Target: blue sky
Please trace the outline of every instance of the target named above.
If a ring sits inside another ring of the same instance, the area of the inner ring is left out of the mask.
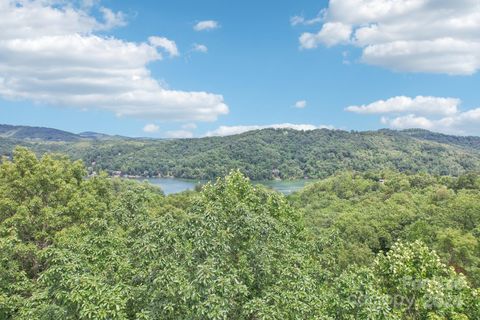
[[[16,30],[22,26],[36,29],[32,34],[14,33],[0,38],[0,56],[6,57],[6,63],[0,63],[0,123],[52,127],[74,132],[93,131],[131,136],[184,137],[234,133],[262,126],[292,124],[303,125],[297,128],[330,127],[351,130],[367,130],[389,127],[396,129],[416,127],[456,134],[480,134],[479,52],[480,37],[470,31],[478,26],[455,26],[423,35],[419,30],[437,29],[436,23],[446,12],[425,0],[418,0],[419,6],[400,8],[407,11],[400,16],[389,0],[363,0],[365,8],[348,10],[356,1],[222,1],[218,0],[134,1],[94,1],[49,5],[39,1],[26,4],[21,1],[5,0],[0,19],[27,13],[39,18],[36,26],[29,26],[30,21],[18,19],[2,28]],[[139,90],[143,85],[133,88],[123,82],[133,69],[138,70],[150,91],[135,94],[129,104],[117,109],[117,98]],[[452,21],[480,17],[478,3],[461,0],[458,7],[446,5]],[[12,46],[20,42],[45,41],[49,36],[60,45],[40,47]],[[109,42],[106,66],[98,66],[95,55],[102,55],[103,42]],[[202,21],[216,22],[216,28],[195,31],[195,26]],[[89,90],[99,95],[79,102],[78,95],[90,94]],[[157,91],[167,92],[168,97],[157,103]],[[429,18],[430,24],[414,25],[421,17]],[[97,42],[81,47],[76,43],[93,39]],[[43,74],[59,69],[56,73],[55,81]],[[135,53],[124,52],[130,43],[135,46]],[[77,70],[88,67],[88,76],[79,80],[85,73]],[[123,75],[119,78],[109,78],[117,71]],[[190,92],[203,92],[204,95],[190,96]],[[176,45],[176,53],[165,43]],[[49,19],[52,12],[58,16],[57,20]],[[460,6],[472,6],[466,13]],[[363,31],[364,25],[377,26]],[[152,56],[155,49],[162,58]],[[140,112],[137,103],[146,105]],[[42,59],[45,50],[49,58]],[[408,52],[399,57],[397,52]]]

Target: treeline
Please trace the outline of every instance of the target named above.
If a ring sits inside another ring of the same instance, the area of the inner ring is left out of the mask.
[[[480,181],[477,175],[440,178],[428,175],[411,176],[390,172],[360,175],[344,173],[315,184],[289,199],[277,193],[252,184],[238,171],[207,185],[199,192],[189,192],[167,197],[150,185],[110,178],[103,174],[86,180],[87,170],[80,162],[71,162],[63,156],[46,155],[39,159],[29,150],[18,148],[10,161],[5,158],[0,166],[0,319],[406,319],[480,319],[480,305],[478,282],[478,246]]]
[[[325,178],[339,171],[350,170],[363,172],[369,170],[380,170],[386,168],[407,173],[425,172],[437,175],[459,175],[466,172],[480,170],[480,139],[472,137],[459,137],[447,136],[422,130],[361,132],[351,132],[324,129],[309,131],[298,131],[286,129],[265,129],[227,137],[215,137],[195,139],[163,140],[123,139],[84,140],[75,142],[54,142],[20,141],[24,145],[33,149],[39,154],[50,152],[61,152],[69,155],[74,159],[83,159],[90,172],[106,171],[139,176],[166,176],[209,180],[225,176],[232,170],[237,169],[253,180],[312,178]],[[0,141],[0,149],[5,154],[9,153],[13,144],[2,146]]]

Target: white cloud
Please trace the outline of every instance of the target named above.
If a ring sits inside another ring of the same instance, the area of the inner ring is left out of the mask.
[[[312,130],[325,128],[326,129],[334,129],[334,127],[329,125],[323,125],[317,126],[309,124],[296,124],[285,123],[281,124],[261,125],[222,126],[212,131],[207,132],[205,135],[208,136],[225,136],[238,134],[243,133],[248,131],[264,129],[268,128],[281,129],[292,129],[302,131],[308,131]]]
[[[144,132],[149,133],[154,133],[158,132],[160,128],[159,127],[158,125],[152,124],[147,124],[143,129]]]
[[[187,130],[176,130],[174,131],[169,131],[166,133],[168,138],[179,139],[189,138],[193,138],[193,133]]]
[[[393,114],[393,116],[382,116],[380,120],[382,124],[394,129],[420,128],[440,132],[451,134],[474,135],[480,135],[480,108],[472,109],[465,111],[460,111],[461,100],[453,98],[425,97],[421,96],[414,98],[401,96],[384,100],[377,101],[367,105],[346,107],[347,111],[363,114]]]
[[[294,106],[296,108],[302,109],[306,107],[307,105],[307,101],[305,100],[300,100],[296,102]]]
[[[460,99],[425,96],[418,96],[414,98],[403,96],[399,96],[388,99],[376,101],[367,105],[355,106],[350,106],[345,109],[348,111],[363,114],[371,114],[394,113],[410,112],[431,115],[449,115],[456,114],[461,101]]]
[[[221,115],[229,112],[222,96],[205,92],[189,92],[169,89],[153,78],[147,68],[147,64],[161,59],[161,55],[152,44],[129,42],[109,36],[101,36],[95,33],[120,24],[120,14],[103,10],[104,22],[97,21],[93,15],[83,9],[68,5],[63,2],[37,0],[29,1],[0,0],[0,81],[0,96],[7,99],[18,100],[26,100],[63,107],[71,107],[106,110],[121,116],[129,116],[166,121],[214,121]]]
[[[352,31],[352,26],[348,25],[338,22],[329,22],[324,24],[322,28],[319,32],[315,34],[311,33],[303,33],[300,37],[299,41],[302,49],[312,49],[317,47],[321,43],[322,43],[329,47],[340,44],[346,44],[350,42],[350,38]]]
[[[126,24],[125,15],[121,12],[114,12],[110,9],[108,8],[102,7],[101,6],[100,11],[103,15],[104,23],[104,29],[111,29],[116,27],[125,26]]]
[[[290,22],[290,23],[293,27],[294,26],[302,24],[305,22],[305,18],[303,16],[299,16],[298,15],[291,17]]]
[[[194,44],[192,50],[196,52],[207,53],[208,51],[208,47],[202,44]]]
[[[468,75],[477,72],[480,68],[480,4],[477,0],[458,0],[454,1],[442,0],[331,0],[327,9],[324,14],[324,24],[318,33],[305,33],[300,36],[300,43],[302,48],[309,49],[322,45],[331,46],[339,44],[351,44],[363,50],[361,61],[394,70],[406,72],[420,72]]]
[[[168,52],[171,58],[172,57],[179,56],[179,52],[177,46],[175,42],[164,37],[163,37],[151,36],[153,37],[149,37],[149,43],[156,48],[161,48]]]
[[[219,28],[219,24],[217,21],[211,20],[204,20],[206,21],[201,21],[194,25],[194,27],[193,27],[195,31],[206,31],[215,29]]]
[[[386,125],[392,128],[398,129],[415,128],[421,128],[430,130],[434,130],[435,126],[434,121],[421,116],[417,116],[413,114],[408,115],[394,118],[395,119],[390,119],[387,117],[382,117],[381,122]]]
[[[322,21],[322,17],[320,16],[317,17],[312,19],[306,19],[302,16],[298,15],[296,15],[292,17],[291,16],[290,23],[292,26],[303,25],[313,25],[321,22]]]
[[[391,119],[386,117],[382,118],[382,123],[392,128],[396,129],[419,128],[450,134],[471,135],[480,135],[480,108],[476,108],[464,112],[460,112],[454,115],[449,116],[436,119],[432,119],[411,114],[404,116],[396,117]]]
[[[193,130],[197,128],[197,125],[194,123],[189,123],[182,125],[181,128],[187,130]]]

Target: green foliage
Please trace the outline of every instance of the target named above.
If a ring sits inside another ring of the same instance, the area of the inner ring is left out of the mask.
[[[44,140],[21,139],[15,141],[33,148],[39,155],[48,152],[61,152],[69,155],[74,159],[83,159],[90,171],[106,170],[110,172],[117,171],[130,175],[147,176],[168,176],[209,180],[225,176],[232,170],[240,169],[242,173],[254,180],[310,178],[325,178],[339,171],[348,170],[360,171],[390,169],[410,173],[426,172],[442,175],[459,175],[469,171],[480,171],[480,139],[473,137],[458,137],[441,135],[426,131],[398,131],[382,130],[374,132],[350,132],[326,129],[307,131],[299,131],[287,129],[265,129],[224,137],[209,137],[197,139],[162,140],[148,140],[113,137],[107,137],[100,139],[89,139],[79,136],[75,139],[65,136],[62,141],[51,141],[48,134]],[[0,153],[9,154],[14,144],[10,138],[4,139],[0,138]],[[41,137],[46,132],[39,132]]]
[[[296,209],[304,211],[306,224],[330,265],[345,267],[352,262],[367,266],[373,254],[389,251],[395,242],[400,240],[410,242],[421,240],[437,251],[443,262],[453,267],[458,272],[465,274],[470,282],[478,286],[480,282],[480,245],[479,241],[480,213],[480,200],[479,175],[468,174],[457,178],[447,177],[437,177],[425,174],[407,175],[389,171],[376,173],[342,173],[309,186],[290,198]]]
[[[64,308],[78,311],[78,306],[68,306],[67,300],[63,300],[62,307],[37,302],[48,300],[48,293],[55,294],[55,299],[62,299],[60,291],[54,287],[41,287],[56,279],[76,277],[68,280],[70,294],[77,295],[68,301],[74,301],[83,297],[90,299],[92,307],[100,302],[93,293],[98,289],[98,299],[108,299],[108,294],[117,294],[119,288],[106,288],[95,282],[95,278],[81,278],[80,269],[92,266],[82,262],[80,252],[83,236],[91,237],[100,226],[107,226],[117,212],[115,204],[123,201],[130,196],[134,198],[128,205],[146,206],[148,197],[162,197],[157,191],[145,186],[127,186],[127,182],[110,181],[104,176],[85,180],[86,170],[81,162],[72,163],[63,156],[46,155],[40,159],[26,149],[16,148],[13,161],[4,160],[0,167],[0,319],[10,319],[14,313],[19,317],[31,317],[33,310],[39,311],[38,316],[45,319],[65,318],[68,313]],[[92,251],[93,246],[87,245],[84,259],[104,258],[98,255],[101,251]],[[72,242],[62,251],[60,246],[65,237]],[[60,269],[53,261],[70,262]],[[112,318],[107,307],[100,312],[106,314],[103,318]],[[99,314],[92,314],[84,318],[102,318]],[[92,312],[88,307],[84,312],[88,314]],[[106,267],[102,272],[113,272]],[[82,285],[90,289],[81,291]],[[54,248],[59,248],[57,253]]]
[[[152,252],[151,273],[146,275],[147,291],[153,301],[146,306],[147,313],[151,318],[174,319],[182,318],[197,319],[227,319],[267,317],[272,318],[299,316],[303,318],[317,311],[317,298],[310,293],[319,285],[311,278],[317,271],[302,253],[307,250],[294,219],[294,214],[281,195],[253,187],[239,172],[232,174],[225,179],[205,186],[202,193],[184,219],[171,224],[167,229],[176,234],[165,244],[165,238],[156,238],[152,235],[148,236],[150,246],[155,244],[164,249]],[[154,230],[157,236],[159,230]]]
[[[436,254],[431,252],[425,245],[418,241],[408,244],[396,243],[386,255],[380,255],[375,262],[375,271],[381,282],[381,285],[392,299],[391,303],[396,313],[415,319],[424,319],[433,316],[447,318],[466,316],[463,312],[473,315],[477,313],[472,309],[470,304],[475,297],[475,293],[470,289],[464,276],[455,273],[453,269],[447,268]]]
[[[205,185],[200,192],[191,192],[165,197],[160,190],[147,184],[108,178],[104,173],[89,179],[83,164],[55,155],[46,155],[39,159],[30,151],[17,147],[11,160],[4,159],[0,167],[0,319],[307,319],[480,319],[480,302],[477,289],[479,218],[477,176],[465,184],[461,178],[438,178],[427,175],[408,176],[392,172],[370,173],[363,175],[347,173],[322,181],[287,199],[282,195],[253,184],[240,171],[233,171],[227,177]],[[379,177],[385,178],[385,183],[378,182]],[[438,255],[428,247],[438,249]]]
[[[375,260],[371,268],[350,268],[343,272],[335,281],[330,289],[329,311],[335,319],[475,319],[479,317],[478,300],[478,292],[470,288],[464,276],[457,274],[440,262],[440,258],[419,241],[410,244],[396,243],[386,255],[380,254]]]

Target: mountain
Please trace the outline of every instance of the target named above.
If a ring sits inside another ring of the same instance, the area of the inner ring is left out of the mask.
[[[136,139],[123,136],[117,135],[110,135],[101,133],[93,132],[83,132],[78,134],[78,136],[85,139],[98,140],[125,140]]]
[[[459,136],[449,135],[437,133],[422,129],[408,129],[401,132],[407,135],[425,140],[435,141],[436,142],[455,145],[480,150],[480,137],[474,136]]]
[[[110,137],[110,136],[105,134],[93,132],[82,132],[78,134],[78,136],[89,139],[104,139]]]
[[[42,127],[20,126],[8,125],[0,124],[0,138],[6,138],[20,140],[35,140],[39,142],[54,141],[58,142],[62,141],[67,142],[71,142],[83,140],[93,140],[118,139],[127,139],[129,138],[118,136],[111,136],[106,134],[93,132],[84,132],[77,134],[61,130]]]
[[[28,139],[32,140],[51,141],[77,141],[82,138],[75,134],[68,132],[60,130],[48,128],[40,127],[21,126],[5,125],[0,124],[0,137],[5,138],[15,139],[22,140]]]
[[[3,130],[0,134],[5,138],[0,138],[0,154],[9,155],[17,143],[32,149],[38,153],[53,152],[65,153],[74,159],[82,159],[92,171],[120,171],[124,174],[146,176],[167,176],[200,179],[212,179],[226,175],[233,169],[239,169],[253,180],[274,179],[323,178],[342,170],[350,170],[362,172],[389,169],[409,173],[426,172],[438,175],[458,175],[470,171],[480,171],[480,138],[452,136],[417,129],[413,130],[397,131],[386,129],[362,132],[321,129],[309,131],[297,131],[289,129],[268,129],[252,131],[232,136],[174,140],[116,137],[89,132],[76,135],[55,129],[2,126]]]

